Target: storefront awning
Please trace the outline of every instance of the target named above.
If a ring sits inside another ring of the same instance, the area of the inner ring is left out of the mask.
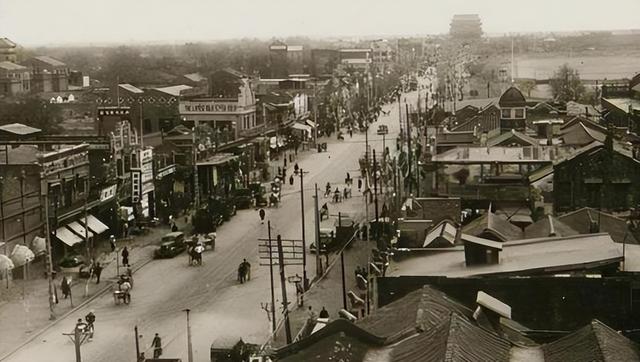
[[[292,126],[293,130],[294,129],[302,130],[307,132],[311,132],[312,129],[311,126],[305,124],[295,123]]]
[[[89,214],[86,221],[86,225],[85,222],[85,218],[83,217],[79,219],[80,223],[86,226],[88,226],[89,230],[95,234],[100,234],[108,230],[109,228],[97,218],[93,215]]]
[[[55,232],[56,237],[62,241],[64,243],[69,246],[72,246],[78,243],[81,243],[83,240],[66,227],[59,227]]]
[[[76,221],[73,221],[66,226],[70,229],[84,240],[87,236],[91,239],[94,235],[93,232],[92,232]]]
[[[317,127],[316,126],[316,123],[313,121],[309,119],[307,119],[306,122],[306,124],[313,128]]]

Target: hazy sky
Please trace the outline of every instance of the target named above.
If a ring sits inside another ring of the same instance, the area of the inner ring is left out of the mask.
[[[401,35],[446,33],[452,16],[457,13],[479,13],[482,19],[484,31],[490,33],[513,32],[618,29],[640,28],[640,0],[437,0],[314,0],[128,0],[0,0],[0,37],[7,37],[23,45],[50,45],[82,43],[165,41],[196,41],[244,37],[270,38],[274,36],[301,35],[315,36],[354,35]]]

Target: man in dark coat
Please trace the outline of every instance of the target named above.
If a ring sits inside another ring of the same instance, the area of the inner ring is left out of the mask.
[[[125,246],[122,251],[121,254],[122,258],[122,262],[123,266],[129,266],[129,261],[128,256],[129,258],[129,252],[127,246]]]
[[[162,343],[158,333],[156,333],[151,345],[153,348],[154,355],[153,356],[154,359],[160,358],[162,354]]]

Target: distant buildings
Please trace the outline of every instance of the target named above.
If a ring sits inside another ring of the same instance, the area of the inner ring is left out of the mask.
[[[0,61],[16,62],[17,60],[16,48],[16,44],[7,38],[0,38]]]
[[[365,71],[369,71],[371,66],[373,62],[372,49],[368,48],[350,48],[346,49],[339,49],[340,59],[340,64],[339,68],[343,70],[349,69],[353,69]]]
[[[304,72],[304,49],[302,45],[288,45],[280,41],[277,41],[269,46],[269,58],[270,78],[285,78],[292,74],[300,74]]]
[[[56,59],[49,56],[37,56],[26,60],[23,64],[30,69],[31,75],[31,80],[33,91],[38,92],[59,92],[68,90],[69,80],[69,69],[66,64]]]
[[[457,14],[453,16],[450,25],[450,31],[449,33],[451,37],[457,40],[470,40],[479,39],[482,35],[482,23],[478,14]]]
[[[31,88],[31,76],[29,70],[24,66],[8,61],[0,61],[0,96],[13,97],[30,92]]]

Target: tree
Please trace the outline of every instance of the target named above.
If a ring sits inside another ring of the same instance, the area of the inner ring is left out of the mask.
[[[522,80],[518,81],[518,85],[521,90],[527,94],[527,97],[531,97],[531,91],[535,89],[536,85],[535,80],[529,79],[525,79],[527,80]]]
[[[570,67],[566,64],[564,64],[555,72],[553,77],[550,81],[550,84],[554,98],[558,101],[562,102],[575,101],[580,99],[585,91],[585,87],[581,82],[579,74],[577,70]]]

